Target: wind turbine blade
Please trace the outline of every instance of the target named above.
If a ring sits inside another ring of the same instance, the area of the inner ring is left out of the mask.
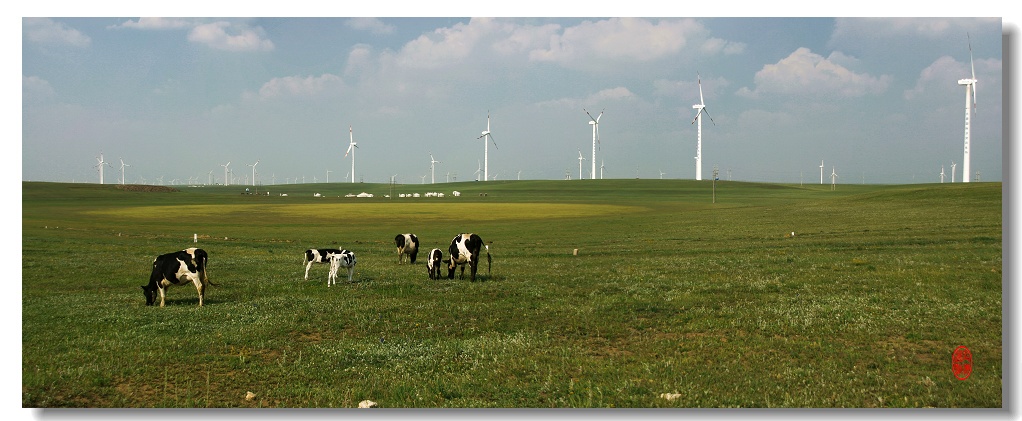
[[[597,117],[595,120],[597,124],[598,123],[600,118],[601,118],[604,112],[604,110],[601,110],[601,112]]]
[[[705,112],[710,119],[712,124],[715,126],[715,122],[713,120],[711,116],[709,116],[708,111],[706,108],[704,108],[700,111],[703,112]]]
[[[970,61],[971,70],[972,74],[972,89],[973,109],[976,110],[976,79],[975,72],[974,68],[973,55],[971,47],[971,37],[967,31],[967,36],[969,41]]]
[[[699,116],[702,112],[702,109],[700,109],[697,113],[693,119],[690,124],[694,124],[697,120]]]
[[[489,139],[494,145],[496,149],[499,149],[496,144],[492,137],[492,134],[489,134],[488,132],[487,136]]]
[[[602,150],[601,143],[600,144],[599,125],[597,124],[595,125],[596,131],[596,137],[598,148],[598,149]]]
[[[704,105],[703,95],[701,87],[701,78],[698,72],[697,73],[697,83],[699,88],[700,98],[700,105]]]
[[[587,116],[589,116],[592,121],[597,122],[597,119],[593,118],[591,114],[584,108],[584,112],[586,112]]]

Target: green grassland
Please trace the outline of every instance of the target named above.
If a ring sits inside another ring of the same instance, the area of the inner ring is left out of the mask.
[[[22,193],[22,405],[26,407],[351,407],[368,398],[385,407],[762,407],[1002,407],[1002,192],[1000,183],[883,186],[857,185],[789,185],[717,182],[715,204],[710,181],[658,180],[466,182],[434,185],[324,184],[268,186],[270,194],[242,194],[243,186],[180,187],[177,192],[143,192],[98,185],[24,182]],[[482,265],[479,279],[428,280],[423,261],[399,265],[392,238],[405,231],[418,234],[422,249],[445,248],[457,232],[477,232],[490,246],[492,273]],[[141,290],[155,255],[194,246],[208,250],[211,286],[200,309],[194,287],[171,287],[165,308],[145,306]],[[354,281],[326,287],[327,267],[316,264],[305,282],[302,252],[310,247],[339,247],[354,251],[358,259]],[[975,360],[971,377],[958,381],[951,371],[951,354],[960,344],[969,347]],[[445,198],[398,198],[399,193],[443,191]],[[345,198],[363,191],[374,198]]]

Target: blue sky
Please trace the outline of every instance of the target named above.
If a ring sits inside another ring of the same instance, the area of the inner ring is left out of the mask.
[[[957,163],[956,182],[962,178],[965,90],[956,80],[969,77],[969,34],[978,87],[976,112],[972,117],[972,171],[985,181],[1002,179],[1002,18],[542,18],[86,18],[22,18],[22,180],[99,183],[96,158],[104,154],[106,184],[119,182],[122,158],[128,183],[222,183],[227,161],[237,183],[249,183],[254,162],[259,184],[350,181],[349,124],[356,142],[356,182],[430,183],[430,152],[439,162],[434,169],[436,182],[473,180],[485,152],[480,135],[489,112],[494,144],[489,145],[490,179],[578,179],[581,151],[584,178],[590,178],[593,129],[583,108],[601,117],[597,177],[603,164],[603,178],[695,178],[696,130],[692,105],[699,102],[698,73],[711,122],[703,119],[702,148],[704,180],[717,165],[723,180],[820,183],[820,160],[824,160],[826,184],[836,171],[839,183],[939,183],[942,165],[950,183],[952,162]]]

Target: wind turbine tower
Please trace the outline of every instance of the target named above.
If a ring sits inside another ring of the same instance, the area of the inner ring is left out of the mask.
[[[599,129],[598,131],[599,119],[603,116],[603,111],[594,119],[589,112],[584,109],[591,121],[587,124],[593,125],[593,135],[592,156],[592,160],[591,179],[596,179],[596,170],[595,161],[597,145],[599,141]],[[580,179],[582,179],[581,172],[580,174]]]
[[[944,166],[942,165],[941,173],[938,175],[940,175],[941,183],[944,183],[945,174],[944,170]]]
[[[96,158],[98,162],[97,166],[99,171],[100,180],[100,184],[104,184],[104,165],[107,166],[111,166],[112,169],[112,167],[109,163],[105,162],[103,158],[103,154],[101,152],[101,156]]]
[[[250,185],[255,186],[256,184],[256,165],[261,161],[257,160],[257,162],[253,164],[249,164],[250,167],[252,167],[252,184]]]
[[[124,185],[125,183],[124,168],[130,166],[129,164],[125,164],[122,158],[120,158],[121,165],[120,170],[121,168],[121,177],[120,184]]]
[[[228,174],[228,168],[231,162],[230,161],[226,164],[221,164],[222,167],[224,167],[225,174],[224,181],[224,185],[226,186],[230,184],[230,178]]]
[[[954,183],[955,179],[955,175],[956,165],[957,165],[953,160],[951,165],[952,169],[951,178],[951,182]]]
[[[430,152],[431,170],[431,184],[435,184],[435,164],[437,163],[441,163],[441,161],[439,161],[435,160],[432,154]]]
[[[497,146],[492,138],[492,135],[490,129],[490,116],[488,111],[487,118],[487,128],[477,139],[484,139],[484,151],[483,174],[483,179],[484,181],[488,180],[488,146],[489,142],[493,142],[496,149]]]
[[[972,74],[972,79],[959,79],[957,84],[966,86],[965,118],[964,139],[963,181],[967,183],[970,182],[970,145],[971,109],[976,109],[976,100],[975,102],[977,80],[975,74],[971,46],[971,36],[969,40],[970,63]]]
[[[821,160],[820,171],[820,183],[822,186],[823,182],[823,174],[824,162],[825,161]]]
[[[350,152],[352,157],[351,170],[351,183],[355,183],[355,165],[354,148],[357,148],[357,143],[353,141],[353,133],[352,128],[349,124],[349,138],[350,136],[349,146],[346,152],[344,157],[346,158]]]
[[[582,161],[586,160],[585,159],[582,155],[580,151],[581,150],[578,151],[579,155],[578,159],[579,161],[579,180],[581,180],[583,179],[582,172]]]
[[[705,108],[701,86],[701,78],[697,72],[697,83],[699,87],[700,99],[700,103],[692,106],[692,108],[698,110],[691,124],[697,124],[697,153],[695,158],[696,160],[696,180],[702,180],[701,173],[701,163],[702,159],[701,148],[701,143],[702,121],[701,117],[704,113],[711,119],[711,123],[715,124]]]
[[[838,176],[836,174],[836,170],[833,166],[832,168],[831,181],[832,181],[831,190],[835,190],[836,180],[836,179]]]

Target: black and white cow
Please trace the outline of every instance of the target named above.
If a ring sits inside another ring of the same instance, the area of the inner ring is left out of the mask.
[[[341,249],[321,248],[319,249],[309,249],[305,251],[305,258],[304,260],[306,264],[305,276],[305,280],[308,280],[308,273],[313,263],[322,263],[326,264],[329,263],[329,256],[333,254],[337,254],[341,253]]]
[[[336,284],[336,280],[338,269],[342,267],[346,269],[348,274],[348,283],[352,282],[352,278],[356,259],[353,252],[347,250],[343,250],[338,253],[330,255],[328,258],[330,262],[330,268],[328,278],[328,288],[332,284]]]
[[[165,306],[166,289],[172,285],[183,285],[190,282],[196,287],[199,299],[198,305],[203,306],[204,293],[206,285],[210,284],[206,271],[208,260],[208,254],[203,249],[195,248],[189,248],[184,250],[161,255],[155,258],[152,265],[152,271],[148,285],[142,286],[146,300],[146,305],[154,305],[157,291],[159,295],[161,308]]]
[[[469,264],[471,268],[471,281],[475,281],[478,263],[482,249],[485,247],[488,261],[488,274],[489,276],[492,259],[489,253],[489,247],[483,243],[482,239],[478,235],[471,233],[463,233],[454,237],[449,248],[450,258],[442,261],[448,264],[448,279],[454,279],[455,270],[459,265],[461,269],[461,274],[460,279],[464,279],[465,264]]]
[[[433,248],[428,254],[426,263],[429,279],[437,280],[441,278],[441,273],[442,251],[438,248]]]
[[[405,234],[398,234],[395,238],[395,243],[397,248],[397,252],[399,256],[399,263],[400,265],[403,261],[405,253],[410,256],[410,263],[414,264],[417,256],[419,241],[415,234],[407,233]]]

